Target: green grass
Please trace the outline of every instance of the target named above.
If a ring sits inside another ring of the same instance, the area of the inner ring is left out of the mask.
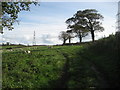
[[[83,51],[85,47],[83,46],[79,46],[81,47],[74,48],[74,49],[70,51],[69,49],[67,52],[67,54],[69,58],[69,65],[70,63],[69,70],[69,80],[67,86],[68,84],[68,88],[77,88],[86,89],[88,90],[92,87],[98,87],[98,81],[96,75],[91,68],[91,64],[85,59],[82,57],[80,53],[83,52]]]
[[[96,42],[92,44],[87,46],[87,47],[84,51],[83,56],[91,62],[94,63],[94,64],[98,69],[104,76],[104,77],[108,82],[111,88],[112,87],[119,87],[120,80],[119,76],[120,76],[119,68],[120,70],[120,34],[115,34],[117,35],[110,35],[109,37],[99,40]]]
[[[60,77],[62,69],[64,65],[65,61],[65,59],[60,53],[53,49],[44,49],[43,47],[43,51],[41,48],[34,49],[29,48],[27,50],[31,50],[31,53],[29,54],[24,53],[24,50],[14,51],[8,51],[3,52],[3,84],[3,88],[5,87],[14,88],[31,87],[29,88],[38,87],[36,88],[51,87],[49,86],[53,83],[52,81],[56,80]],[[26,47],[25,49],[26,51]]]
[[[14,48],[11,50],[13,51],[4,49],[2,54],[3,58],[2,63],[3,73],[2,78],[3,76],[3,88],[55,88],[60,86],[68,88],[80,88],[83,90],[90,90],[91,88],[118,87],[119,87],[120,80],[119,76],[120,76],[119,68],[120,70],[120,55],[119,57],[120,51],[120,39],[119,35],[115,34],[117,35],[111,35],[110,37],[99,40],[94,43],[86,44],[82,45],[64,46],[54,46],[53,48],[49,48],[46,46],[38,46],[19,48]],[[25,53],[25,51],[31,50],[31,53]]]
[[[56,84],[61,76],[64,72],[63,73],[64,66],[67,60],[65,56],[63,55],[65,54],[70,58],[74,56],[76,51],[83,47],[81,46],[56,46],[52,48],[48,48],[47,46],[34,46],[36,47],[32,47],[16,48],[12,49],[12,51],[8,50],[3,50],[2,56],[3,58],[2,62],[3,76],[3,80],[2,84],[3,88],[8,88],[6,87],[13,88],[50,88],[55,87]],[[30,50],[31,52],[30,54],[24,52],[27,51]]]

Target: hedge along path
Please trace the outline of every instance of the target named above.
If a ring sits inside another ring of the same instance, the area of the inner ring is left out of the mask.
[[[110,85],[107,79],[106,75],[103,74],[99,69],[89,58],[84,56],[85,53],[83,52],[82,54],[81,52],[81,56],[90,64],[90,68],[95,74],[98,80],[99,86],[101,88],[109,88],[110,86]]]

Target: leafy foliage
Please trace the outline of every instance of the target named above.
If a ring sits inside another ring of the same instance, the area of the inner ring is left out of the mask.
[[[61,33],[60,31],[59,39],[63,41],[63,44],[65,44],[69,37],[68,33],[64,31],[62,31]]]
[[[80,21],[76,19],[78,18],[74,15],[73,17],[66,20],[67,25],[68,23],[68,28],[70,28],[74,34],[75,33],[76,33],[76,37],[78,37],[81,43],[82,41],[82,37],[86,36],[88,31],[86,30],[82,23],[77,23]],[[82,20],[81,18],[80,22]]]
[[[31,4],[38,5],[40,5],[36,2],[3,2],[1,3],[2,5],[2,17],[1,15],[2,23],[2,28],[4,27],[8,29],[8,30],[12,30],[13,28],[13,23],[18,22],[18,18],[17,20],[19,12],[24,11],[30,11],[30,6]],[[2,29],[1,31],[1,33],[3,33]]]
[[[100,72],[101,70],[101,74],[102,72],[104,76],[109,83],[110,84],[109,88],[110,87],[116,88],[114,87],[119,87],[120,79],[119,77],[120,75],[119,71],[120,67],[120,33],[116,33],[116,35],[110,35],[109,37],[101,39],[88,46],[84,52],[84,55],[85,57],[96,65],[96,68],[97,66]]]
[[[93,42],[94,40],[94,36],[95,38],[94,33],[96,31],[102,31],[105,29],[100,25],[103,24],[99,21],[104,18],[103,17],[101,14],[99,14],[97,10],[93,9],[87,9],[82,11],[81,10],[77,11],[77,12],[73,17],[66,20],[67,25],[68,23],[68,28],[71,28],[77,35],[80,40],[80,43],[82,41],[82,37],[86,36],[88,31],[89,33],[90,31],[92,38]]]
[[[71,39],[75,37],[72,31],[73,30],[67,30],[66,32],[68,35],[69,43],[71,43]]]

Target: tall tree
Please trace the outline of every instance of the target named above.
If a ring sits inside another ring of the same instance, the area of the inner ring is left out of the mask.
[[[104,27],[103,29],[101,21],[104,17],[100,14],[99,14],[97,10],[93,9],[87,9],[82,11],[84,16],[85,21],[84,21],[86,24],[87,29],[89,30],[91,34],[92,39],[93,43],[95,39],[95,34],[94,36],[95,31],[104,31]]]
[[[1,14],[0,17],[2,21],[2,25],[0,27],[1,31],[0,29],[0,33],[3,33],[2,29],[3,27],[9,29],[7,30],[12,30],[13,28],[13,23],[18,22],[17,17],[18,19],[18,13],[22,11],[30,11],[30,6],[31,4],[38,5],[40,4],[37,2],[3,2],[1,3],[0,4],[2,4],[1,7],[2,5],[1,10],[2,8],[2,14],[1,12],[2,16]]]
[[[88,9],[81,11],[82,10],[77,11],[77,12],[73,17],[68,19],[69,20],[66,20],[67,25],[68,23],[68,28],[71,28],[72,27],[75,32],[76,32],[78,37],[79,37],[81,43],[82,39],[82,35],[85,36],[88,34],[85,32],[89,31],[91,33],[92,41],[96,40],[95,39],[95,34],[94,36],[95,31],[104,31],[104,27],[103,29],[102,24],[100,20],[104,19],[102,18],[104,17],[100,14],[99,14],[97,10],[93,9]]]
[[[68,30],[65,32],[69,35],[68,36],[69,43],[71,43],[71,39],[74,38],[73,31],[72,30]]]
[[[61,31],[63,32],[60,32],[59,39],[63,41],[63,46],[65,44],[68,39],[68,33],[65,32],[65,31]]]
[[[76,33],[76,37],[80,38],[79,39],[80,44],[82,42],[82,38],[88,35],[88,30],[86,30],[86,28],[80,25],[74,25],[70,27],[73,28],[73,32]]]
[[[82,42],[82,38],[86,36],[88,31],[86,28],[84,24],[84,19],[82,17],[79,17],[76,14],[73,17],[66,20],[67,25],[68,24],[68,27],[66,27],[71,29],[73,33],[76,33],[76,37],[78,37],[79,38],[79,42]],[[82,15],[82,11],[81,11],[81,15]],[[80,11],[79,11],[80,12]],[[80,13],[79,13],[80,14]]]

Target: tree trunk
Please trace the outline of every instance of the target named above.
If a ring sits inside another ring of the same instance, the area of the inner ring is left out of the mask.
[[[66,42],[66,40],[63,40],[63,46]]]
[[[82,36],[80,36],[80,44],[82,41]]]
[[[95,40],[94,32],[95,31],[91,30],[92,41],[94,42]]]
[[[82,40],[82,35],[79,31],[79,41],[81,44]]]
[[[63,46],[65,43],[65,39],[63,42]]]
[[[69,38],[69,43],[71,43],[71,38]]]

